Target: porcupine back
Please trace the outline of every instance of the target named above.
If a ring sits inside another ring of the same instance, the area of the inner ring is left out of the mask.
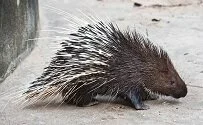
[[[37,100],[43,100],[49,97],[54,97],[57,95],[61,95],[64,101],[81,106],[87,104],[92,101],[97,94],[105,95],[116,96],[122,93],[127,93],[132,88],[139,90],[140,89],[144,89],[150,92],[161,94],[174,96],[171,92],[173,91],[166,87],[165,90],[159,90],[164,88],[161,80],[168,82],[166,77],[158,72],[173,70],[175,76],[178,75],[173,66],[166,52],[155,46],[148,40],[135,31],[132,32],[128,30],[122,31],[115,25],[111,23],[107,24],[100,22],[96,24],[88,25],[79,29],[78,32],[70,34],[70,39],[67,40],[61,43],[62,47],[56,54],[48,67],[46,67],[42,75],[34,81],[27,92],[27,99],[37,98]]]
[[[86,92],[94,90],[107,83],[109,79],[105,77],[109,66],[108,59],[112,56],[112,52],[116,49],[113,45],[113,40],[111,44],[109,40],[112,33],[116,30],[112,24],[107,25],[102,22],[94,25],[89,25],[86,27],[81,27],[77,33],[70,34],[70,39],[62,42],[62,49],[58,51],[48,67],[46,67],[42,75],[35,81],[30,84],[32,84],[29,89],[26,93],[27,95],[27,99],[37,98],[37,100],[42,100],[47,98],[51,96],[53,97],[57,95],[57,94],[61,95],[64,90],[70,90],[64,95],[67,98],[75,98],[72,96],[80,90],[78,89],[83,87],[81,86],[89,86],[89,88]]]

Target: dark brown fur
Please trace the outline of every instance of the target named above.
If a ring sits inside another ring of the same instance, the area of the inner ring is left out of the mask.
[[[27,94],[34,92],[39,88],[36,87],[43,86],[39,89],[43,91],[36,93],[44,93],[43,89],[44,85],[48,87],[54,86],[60,88],[55,93],[62,93],[62,96],[67,103],[83,106],[96,102],[95,95],[107,95],[115,97],[119,97],[131,102],[136,109],[148,109],[143,103],[149,93],[154,93],[169,96],[176,98],[184,97],[187,93],[187,89],[185,84],[175,69],[167,53],[160,48],[155,46],[147,39],[143,37],[136,32],[132,32],[128,31],[122,32],[115,26],[112,24],[107,25],[101,22],[94,25],[89,25],[86,27],[81,27],[77,33],[71,34],[72,39],[62,43],[63,49],[57,52],[56,57],[54,57],[49,67],[47,67],[45,71],[33,84]],[[71,54],[71,57],[67,57],[66,54]],[[98,53],[100,49],[103,53]],[[90,59],[90,62],[86,61]],[[65,66],[62,68],[59,66]]]

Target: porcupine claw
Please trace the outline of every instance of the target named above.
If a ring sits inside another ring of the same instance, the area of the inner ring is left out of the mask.
[[[141,110],[145,110],[149,109],[149,106],[145,105],[142,100],[142,98],[140,92],[136,90],[131,90],[133,91],[130,91],[127,95],[128,98],[134,106],[136,108],[134,109]]]
[[[150,108],[149,106],[142,103],[143,104],[135,104],[135,108],[138,110],[146,110]]]

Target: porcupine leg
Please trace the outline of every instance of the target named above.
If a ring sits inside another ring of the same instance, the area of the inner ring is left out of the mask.
[[[68,104],[74,104],[80,107],[88,106],[92,106],[98,104],[99,103],[95,98],[94,100],[94,96],[89,94],[83,95],[85,94],[80,95],[82,94],[77,94],[71,99],[67,99],[64,101]]]
[[[81,87],[78,91],[75,97],[76,99],[76,105],[82,107],[86,106],[90,106],[95,105],[99,103],[95,98],[96,96],[96,94],[93,90],[91,93],[90,86],[86,85],[88,86]]]
[[[142,100],[142,91],[140,90],[130,90],[127,94],[127,100],[128,98],[133,105],[134,105],[135,109],[140,110],[144,110],[149,109],[149,106],[145,105]]]
[[[77,90],[77,93],[73,93],[69,95],[69,98],[65,99],[65,102],[68,104],[74,104],[80,107],[89,106],[95,105],[99,103],[98,102],[94,97],[97,95],[93,93],[95,92],[90,92],[90,94],[87,90],[89,89],[86,87],[81,87],[81,88]],[[66,91],[64,91],[63,95],[65,98],[66,92]]]
[[[88,95],[83,95],[79,97],[77,102],[76,103],[77,106],[82,107],[87,106],[91,106],[95,105],[99,103],[96,99],[94,99],[95,96],[91,94],[86,94]]]

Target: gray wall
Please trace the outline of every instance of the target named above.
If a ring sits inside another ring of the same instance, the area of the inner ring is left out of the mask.
[[[36,37],[37,36],[38,22],[39,18],[38,11],[38,0],[0,0],[0,82],[2,82],[10,72],[12,72],[20,61],[21,60],[31,51],[34,46],[34,41],[28,41],[28,39],[32,39]]]

